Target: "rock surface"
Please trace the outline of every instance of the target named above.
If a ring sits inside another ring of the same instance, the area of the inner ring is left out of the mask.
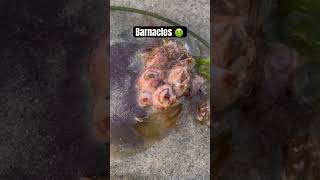
[[[199,124],[195,123],[196,109],[190,111],[194,112],[195,116],[183,116],[177,127],[173,129],[167,137],[156,143],[151,147],[145,151],[126,158],[118,159],[114,159],[110,161],[111,179],[209,179],[210,169],[210,132],[208,126],[199,126]],[[126,6],[142,9],[158,13],[188,27],[193,31],[199,33],[199,35],[209,41],[209,10],[210,8],[208,0],[196,1],[189,0],[187,1],[140,1],[121,0],[117,1],[111,1],[111,5]],[[121,22],[116,22],[110,26],[121,26]]]

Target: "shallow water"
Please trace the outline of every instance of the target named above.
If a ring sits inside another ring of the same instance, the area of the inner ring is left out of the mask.
[[[151,43],[116,43],[111,45],[111,66],[110,70],[111,74],[110,87],[110,128],[111,136],[110,140],[111,144],[111,158],[122,158],[120,157],[131,155],[144,150],[156,142],[164,138],[170,133],[171,129],[175,127],[182,114],[189,112],[189,116],[196,116],[196,112],[183,111],[192,107],[195,111],[197,107],[203,100],[204,96],[195,97],[191,100],[194,102],[192,106],[179,104],[176,106],[160,112],[152,112],[147,109],[140,108],[137,103],[137,97],[136,80],[143,67],[143,63],[141,53],[150,48],[158,44],[158,40]],[[139,122],[135,119],[138,117],[144,119],[143,122]]]
[[[135,81],[138,75],[142,65],[137,62],[139,61],[132,60],[131,57],[134,57],[136,53],[141,45],[132,43],[124,44],[119,43],[112,46],[111,51],[111,83],[110,87],[111,91],[110,96],[110,100],[111,140],[112,144],[129,144],[133,145],[133,142],[137,143],[141,143],[141,139],[137,136],[132,128],[135,122],[134,117],[137,116],[142,116],[147,114],[146,111],[138,107],[136,99],[136,93]]]

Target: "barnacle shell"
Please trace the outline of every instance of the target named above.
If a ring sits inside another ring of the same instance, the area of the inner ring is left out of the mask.
[[[160,85],[161,85],[162,81],[163,81],[165,76],[163,71],[161,69],[153,68],[146,68],[138,80],[138,86],[139,90],[143,91],[147,91],[152,92]]]
[[[176,95],[175,95],[171,86],[167,84],[166,84],[156,88],[158,89],[154,92],[153,101],[153,106],[158,109],[165,109],[176,103]]]
[[[197,112],[197,120],[203,123],[206,121],[209,121],[210,119],[210,109],[209,102],[205,102],[203,103],[198,107]]]
[[[197,94],[199,92],[203,90],[205,80],[204,79],[204,78],[198,75],[195,75],[195,76],[192,81],[191,89],[189,95],[189,96],[193,96]]]
[[[139,95],[139,97],[138,102],[139,106],[144,107],[152,105],[152,97],[153,99],[152,93],[148,91],[143,91],[145,92],[141,92]]]
[[[170,60],[174,60],[174,61],[187,58],[188,57],[189,57],[188,53],[185,50],[182,46],[183,45],[178,44],[178,42],[174,41],[170,41],[166,43],[165,42],[164,47],[168,53],[168,57]]]
[[[179,66],[183,66],[190,70],[193,68],[194,64],[194,60],[190,57],[187,58],[183,59],[182,59],[178,61],[176,65]]]
[[[168,83],[168,84],[172,85],[173,88],[178,98],[179,97],[183,95],[183,94],[187,92],[189,86],[191,81],[191,74],[188,70],[187,67],[181,66],[175,66],[170,70],[167,81]]]
[[[169,60],[168,58],[168,54],[166,50],[165,49],[160,47],[161,48],[156,48],[150,53],[152,54],[145,54],[144,59],[144,63],[146,68],[151,67],[157,67],[161,68],[166,66]]]

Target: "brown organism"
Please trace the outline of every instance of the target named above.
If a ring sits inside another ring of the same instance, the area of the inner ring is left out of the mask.
[[[159,85],[164,81],[165,75],[163,70],[157,68],[151,67],[147,68],[146,68],[140,76],[138,80],[138,89],[141,91],[145,91],[154,92]]]
[[[161,46],[153,48],[144,54],[144,68],[137,81],[138,95],[138,103],[140,107],[151,107],[157,110],[164,110],[178,103],[180,98],[184,96],[188,96],[191,97],[201,91],[204,80],[195,74],[193,74],[194,60],[189,53],[183,46],[184,45],[174,40],[165,41]]]
[[[174,66],[169,72],[167,80],[168,84],[170,84],[173,88],[177,96],[178,97],[179,97],[185,94],[187,91],[190,85],[191,81],[191,74],[190,70],[188,70],[186,66]]]
[[[169,60],[167,50],[162,47],[158,47],[151,51],[151,53],[146,53],[144,56],[144,64],[145,68],[151,67],[155,67],[162,68],[166,66],[168,64]]]
[[[140,93],[139,96],[139,101],[138,99],[139,106],[144,107],[151,106],[153,103],[153,96],[152,92],[148,91],[144,91]]]
[[[154,92],[153,99],[153,106],[158,109],[166,109],[171,106],[175,104],[177,101],[176,95],[175,95],[173,91],[172,86],[166,84],[162,86],[161,86]]]

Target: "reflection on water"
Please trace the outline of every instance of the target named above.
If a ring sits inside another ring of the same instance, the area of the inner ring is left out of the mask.
[[[146,140],[157,140],[164,136],[168,130],[168,128],[171,128],[175,126],[180,114],[181,114],[182,110],[182,103],[177,105],[169,108],[163,111],[158,112],[154,112],[150,114],[147,116],[141,118],[137,118],[137,122],[134,126],[134,128],[138,133],[140,135]]]

